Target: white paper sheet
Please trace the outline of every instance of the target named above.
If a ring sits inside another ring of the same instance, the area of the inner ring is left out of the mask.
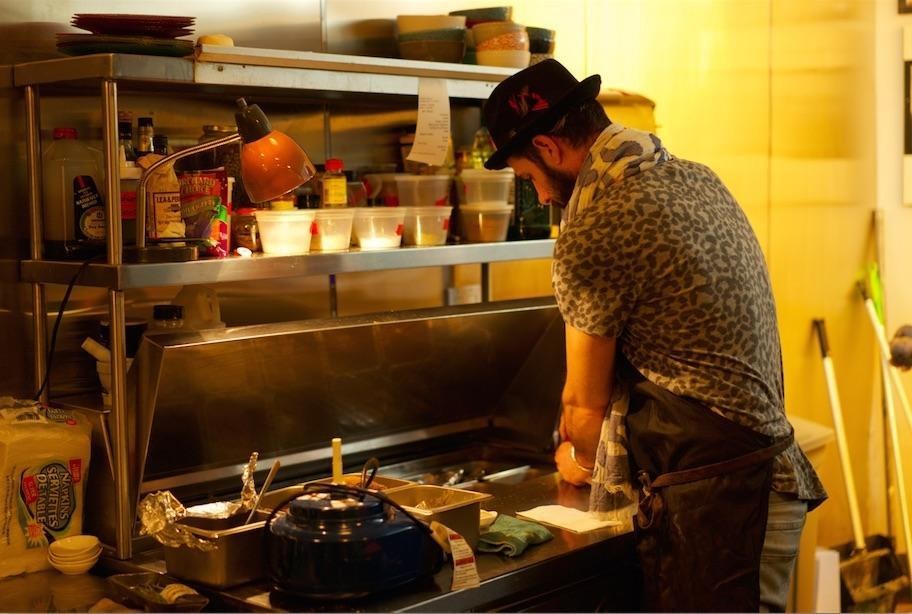
[[[545,505],[516,513],[516,517],[558,527],[577,533],[581,533],[603,528],[617,526],[623,523],[616,520],[601,520],[594,514],[576,509],[559,505]]]
[[[435,78],[420,78],[419,83],[418,113],[415,140],[412,148],[408,155],[407,160],[435,166],[442,166],[446,158],[449,145],[450,133],[450,107],[446,80]]]

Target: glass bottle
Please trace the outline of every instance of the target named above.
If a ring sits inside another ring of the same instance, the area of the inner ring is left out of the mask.
[[[477,169],[482,169],[486,160],[493,154],[495,150],[491,136],[488,130],[485,126],[481,126],[475,133],[471,151],[471,167]]]
[[[154,135],[153,117],[139,117],[137,121],[138,129],[136,151],[136,157],[138,158],[154,152],[154,145],[153,141]]]
[[[166,135],[158,134],[153,136],[153,153],[163,156],[167,156],[169,153],[168,138]]]
[[[343,171],[343,163],[341,159],[335,158],[326,159],[325,166],[325,171],[322,178],[322,208],[330,208],[345,207],[348,201],[347,194],[347,181]]]
[[[134,149],[132,137],[132,123],[128,120],[119,120],[118,125],[120,154],[122,162],[135,162],[136,158],[136,153]]]

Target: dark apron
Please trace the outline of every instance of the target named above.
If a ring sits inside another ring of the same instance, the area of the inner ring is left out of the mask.
[[[636,522],[637,548],[643,575],[643,609],[649,611],[759,611],[759,559],[765,537],[772,472],[772,459],[791,444],[792,435],[778,441],[726,419],[696,401],[680,397],[652,383],[627,364],[622,366],[620,375],[630,385],[630,405],[626,421],[632,471],[642,488]]]

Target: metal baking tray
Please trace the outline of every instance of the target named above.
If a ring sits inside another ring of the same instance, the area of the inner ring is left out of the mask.
[[[489,494],[448,487],[429,485],[413,485],[397,488],[385,493],[390,499],[402,506],[420,520],[428,524],[432,521],[436,521],[462,535],[473,549],[477,546],[480,533],[480,515],[481,503],[494,497]]]

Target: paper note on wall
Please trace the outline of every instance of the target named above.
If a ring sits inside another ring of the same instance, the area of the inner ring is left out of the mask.
[[[420,78],[419,82],[418,95],[418,111],[416,133],[413,146],[407,157],[407,160],[435,166],[443,166],[449,146],[450,132],[450,107],[446,80],[442,79]]]

